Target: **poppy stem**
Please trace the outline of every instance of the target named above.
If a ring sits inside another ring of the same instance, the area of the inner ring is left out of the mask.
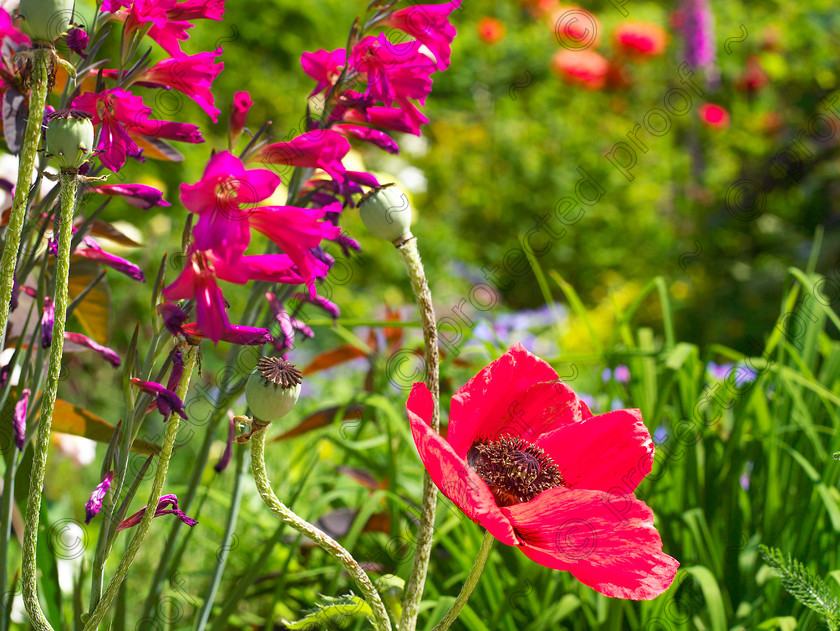
[[[484,537],[481,543],[476,560],[460,592],[450,609],[432,631],[445,631],[455,621],[466,604],[484,568],[495,538],[490,533],[485,531]]]
[[[149,530],[161,497],[178,429],[180,417],[178,414],[172,414],[166,424],[166,429],[151,490],[145,511],[136,529],[133,537],[120,561],[117,569],[97,605],[84,622],[84,631],[94,631],[105,616],[116,597],[130,566],[143,543]],[[184,369],[176,390],[178,397],[184,401],[198,353],[198,347],[186,346],[182,351]]]
[[[21,578],[23,598],[33,628],[39,631],[53,631],[39,604],[36,579],[36,553],[41,501],[50,441],[51,424],[61,370],[68,298],[68,285],[73,217],[79,180],[78,173],[62,171],[60,175],[60,193],[61,197],[60,212],[56,225],[58,229],[58,249],[55,267],[55,287],[53,300],[55,312],[45,392],[42,399],[37,439],[34,449],[25,520]]]
[[[379,594],[367,575],[350,553],[331,537],[296,514],[279,500],[273,490],[266,472],[264,455],[266,434],[265,427],[259,427],[251,437],[251,468],[257,488],[264,503],[279,519],[315,542],[325,551],[337,560],[353,579],[365,598],[372,612],[374,626],[379,631],[391,631],[390,620]]]
[[[426,384],[432,395],[433,401],[433,412],[430,425],[433,431],[438,432],[440,423],[439,356],[437,337],[436,321],[431,294],[419,254],[415,236],[405,240],[399,239],[395,244],[404,262],[418,303],[423,324],[425,355]],[[425,585],[431,551],[437,499],[437,489],[426,471],[424,478],[420,523],[417,536],[417,544],[411,573],[405,589],[403,601],[403,611],[399,624],[400,631],[414,631]]]
[[[18,252],[31,184],[31,180],[40,141],[50,73],[50,57],[54,50],[47,48],[37,48],[32,53],[32,71],[30,77],[31,93],[29,101],[28,118],[22,141],[16,185],[9,221],[5,234],[2,256],[0,260],[0,347],[5,339]]]

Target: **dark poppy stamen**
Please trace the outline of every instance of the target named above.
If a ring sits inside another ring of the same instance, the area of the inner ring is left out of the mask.
[[[489,486],[499,506],[506,506],[529,501],[545,490],[566,484],[555,462],[541,450],[530,442],[514,437],[504,436],[495,440],[480,439],[473,444],[467,454],[467,462]]]
[[[291,388],[302,383],[302,373],[291,363],[284,359],[277,357],[262,357],[257,364],[257,368],[264,379],[266,387],[271,383],[278,385],[285,389]]]

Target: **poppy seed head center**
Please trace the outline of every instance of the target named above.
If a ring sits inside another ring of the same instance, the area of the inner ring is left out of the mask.
[[[467,462],[489,486],[499,506],[506,506],[529,501],[547,489],[565,485],[564,479],[555,463],[542,449],[527,441],[512,436],[505,436],[492,440],[479,438],[469,449],[467,455]]]
[[[302,373],[291,363],[284,359],[277,357],[262,357],[257,364],[257,368],[265,381],[265,387],[272,383],[277,387],[278,385],[285,389],[291,388],[302,383]]]

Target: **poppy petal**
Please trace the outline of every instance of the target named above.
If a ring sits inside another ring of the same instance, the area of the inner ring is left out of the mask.
[[[648,430],[644,425],[639,409],[615,411],[590,418],[582,423],[566,425],[538,437],[535,444],[549,455],[561,471],[567,487],[625,493],[632,493],[643,478],[650,473],[654,457],[654,446]]]
[[[522,543],[521,549],[525,555],[540,564],[550,568],[569,571],[580,581],[606,596],[639,600],[653,599],[671,586],[679,564],[675,559],[663,553],[661,539],[653,524],[653,514],[650,508],[631,494],[615,495],[598,491],[559,488],[547,490],[532,500],[501,509],[510,519]]]
[[[424,383],[416,383],[406,404],[410,421],[412,434],[421,459],[431,478],[441,492],[454,503],[469,517],[484,527],[495,537],[507,545],[516,545],[518,540],[510,523],[496,503],[492,493],[486,484],[464,460],[457,455],[447,441],[431,429],[430,422],[433,411],[433,397]]]
[[[463,458],[478,437],[491,438],[502,432],[516,435],[530,441],[565,419],[582,420],[592,415],[569,387],[559,381],[557,373],[544,361],[528,351],[520,344],[515,344],[502,357],[490,364],[458,390],[452,398],[447,438],[455,452]]]

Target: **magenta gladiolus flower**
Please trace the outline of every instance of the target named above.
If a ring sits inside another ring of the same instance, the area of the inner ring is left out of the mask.
[[[272,292],[266,292],[265,296],[274,315],[275,320],[278,322],[280,329],[280,336],[274,339],[274,347],[280,352],[294,348],[294,344],[295,330],[292,326],[290,317],[281,303]]]
[[[321,296],[310,296],[296,292],[292,297],[300,301],[312,304],[327,312],[336,321],[340,316],[340,309],[336,304]]]
[[[16,403],[13,416],[14,442],[18,449],[22,451],[24,447],[26,426],[26,418],[28,402],[31,390],[27,388],[22,391],[20,400]]]
[[[44,300],[44,307],[41,322],[41,342],[42,348],[47,348],[51,347],[54,322],[55,310],[53,302],[51,298],[45,295]]]
[[[239,284],[246,284],[252,281],[263,281],[273,283],[291,284],[295,285],[304,283],[304,279],[296,268],[293,260],[286,254],[252,255],[243,256],[235,260],[232,264],[228,264],[224,261],[213,257],[211,252],[207,252],[207,259],[212,265],[217,277],[228,282]],[[323,278],[329,270],[326,266],[315,267],[315,278]]]
[[[347,136],[359,139],[377,146],[390,153],[395,154],[399,153],[399,147],[395,141],[385,133],[379,130],[363,126],[347,124],[336,124],[332,129]]]
[[[419,50],[421,45],[418,41],[395,43],[390,41],[384,32],[377,36],[367,36],[358,42],[351,53],[350,62],[355,72],[366,76],[367,82],[366,94],[389,107],[394,101],[403,102],[408,98],[414,98],[424,103],[433,83],[430,76],[435,70],[435,63]]]
[[[333,85],[339,77],[344,67],[346,59],[346,49],[341,48],[331,51],[322,49],[315,52],[304,52],[301,57],[301,64],[305,73],[317,82],[315,87],[311,93],[310,97],[323,91]]]
[[[215,51],[205,52],[190,56],[178,56],[162,60],[136,78],[137,83],[176,89],[195,101],[210,117],[216,123],[220,110],[214,106],[214,98],[211,92],[212,83],[224,67],[224,63],[214,63],[214,59],[222,54],[222,48],[218,47]]]
[[[247,120],[247,115],[253,103],[248,92],[241,91],[235,93],[231,107],[229,122],[229,141],[230,147],[234,146],[239,138]]]
[[[91,494],[89,499],[85,506],[85,515],[86,513],[85,523],[89,524],[96,515],[101,510],[103,501],[111,485],[114,478],[114,472],[109,471],[102,480],[95,488]]]
[[[141,140],[143,136],[196,144],[205,141],[197,125],[177,122],[151,119],[136,121],[132,124],[126,126],[126,130],[131,138],[136,141]]]
[[[30,44],[30,38],[25,34],[14,27],[10,14],[4,9],[0,8],[0,40],[8,39],[11,43],[16,45],[23,44]]]
[[[172,303],[162,303],[157,306],[157,310],[163,320],[164,325],[173,336],[183,335],[182,325],[188,320],[188,315],[176,305]]]
[[[193,253],[179,276],[168,286],[163,289],[162,294],[167,300],[182,299],[195,299],[196,305],[197,330],[199,335],[207,337],[217,343],[230,326],[225,310],[225,301],[212,269],[204,256],[200,253]],[[182,329],[187,330],[185,325]]]
[[[200,216],[193,232],[198,250],[212,250],[221,258],[228,262],[235,260],[245,251],[250,240],[248,217],[254,210],[240,208],[244,204],[255,204],[269,197],[280,184],[280,178],[267,169],[246,170],[240,160],[229,152],[223,151],[212,156],[207,165],[201,180],[192,185],[181,184],[181,199],[186,209]]]
[[[124,125],[147,119],[152,112],[151,108],[144,105],[142,99],[121,88],[115,88],[98,93],[92,92],[84,93],[73,100],[72,107],[92,114],[92,124],[101,126],[98,148],[101,152],[100,159],[105,167],[115,172],[122,168],[128,156],[140,159],[143,152],[125,130]]]
[[[236,325],[229,325],[222,331],[219,340],[238,345],[248,345],[261,346],[272,341],[270,330],[261,328]],[[209,337],[200,330],[196,323],[189,323],[184,326],[185,332],[190,336],[200,338],[205,337]]]
[[[180,350],[175,349],[172,353],[172,368],[167,384],[166,389],[174,392],[183,374],[184,366],[183,358]]]
[[[416,5],[394,12],[383,24],[401,29],[429,48],[437,60],[436,65],[437,70],[444,70],[449,67],[451,51],[450,46],[456,34],[456,28],[449,23],[448,19],[453,10],[460,7],[462,0],[456,0],[445,4],[431,5]]]
[[[340,134],[331,130],[319,130],[305,133],[300,135],[288,142],[281,142],[265,145],[250,161],[271,164],[280,164],[297,167],[321,168],[337,181],[343,181],[345,172],[342,161],[351,148],[349,142]]]
[[[182,511],[178,509],[178,503],[177,498],[174,494],[162,496],[159,501],[154,514],[154,518],[160,517],[164,515],[173,514],[177,516],[182,522],[191,527],[197,525],[197,521],[189,517]],[[143,508],[120,523],[117,527],[117,532],[121,531],[139,524],[148,507]]]
[[[65,341],[80,345],[95,351],[104,359],[109,362],[112,366],[116,368],[120,366],[121,360],[118,354],[111,349],[101,345],[83,334],[70,332],[65,332],[64,337]]]
[[[151,382],[143,381],[137,378],[132,378],[131,383],[147,394],[154,396],[157,409],[164,418],[166,422],[173,412],[185,419],[187,418],[184,408],[184,403],[176,393],[156,382]]]
[[[118,196],[122,198],[131,205],[145,210],[157,206],[167,207],[172,204],[163,199],[163,193],[159,190],[151,186],[140,184],[120,184],[118,185],[105,185],[93,186],[86,189],[86,192],[95,193],[110,196]]]
[[[405,109],[375,106],[366,108],[363,113],[355,110],[348,111],[345,119],[352,122],[366,122],[378,127],[419,136],[421,132],[421,125],[428,123],[428,119],[414,106]]]
[[[75,254],[84,258],[98,262],[141,282],[146,282],[144,274],[140,267],[130,261],[104,251],[101,248],[94,238],[85,235],[82,242],[86,247],[76,249]]]

